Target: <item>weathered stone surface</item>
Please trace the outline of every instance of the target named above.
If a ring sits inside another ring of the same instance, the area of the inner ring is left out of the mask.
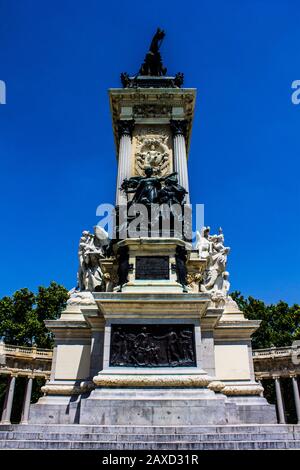
[[[116,450],[136,450],[140,449],[151,450],[222,450],[273,449],[300,449],[300,425],[293,425],[211,426],[207,425],[201,426],[152,426],[145,427],[141,426],[91,426],[79,425],[75,426],[31,425],[1,425],[0,430],[0,449],[76,449],[87,450],[91,449]]]

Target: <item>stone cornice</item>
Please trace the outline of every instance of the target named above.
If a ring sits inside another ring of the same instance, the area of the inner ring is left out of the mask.
[[[216,327],[214,333],[215,339],[226,339],[230,340],[235,339],[250,339],[252,334],[256,331],[259,326],[260,322],[261,321],[253,320],[225,321],[222,321],[222,317]]]
[[[104,293],[100,292],[94,294],[95,299],[101,311],[106,319],[121,318],[144,318],[158,318],[162,319],[189,318],[199,319],[205,313],[209,300],[209,296],[201,293],[197,294],[181,293],[157,293],[153,294],[149,293]]]
[[[195,105],[196,89],[192,88],[117,88],[113,89],[109,89],[110,105],[113,123],[113,128],[117,152],[118,155],[119,145],[118,123],[119,119],[126,120],[134,119],[136,124],[144,122],[156,124],[162,123],[166,124],[170,123],[170,119],[178,119],[187,121],[186,139],[187,149],[189,149],[192,123]],[[142,114],[143,106],[145,106],[145,111],[148,105],[159,105],[159,116],[154,116],[152,120]],[[162,111],[163,107],[166,111],[165,117]],[[181,110],[178,116],[177,110]],[[137,115],[135,110],[138,110]]]

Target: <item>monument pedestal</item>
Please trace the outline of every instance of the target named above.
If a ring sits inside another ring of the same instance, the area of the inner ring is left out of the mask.
[[[97,387],[86,400],[82,400],[80,411],[80,424],[86,424],[152,426],[179,426],[209,424],[227,424],[229,418],[228,413],[231,408],[226,406],[226,397],[216,393],[206,388],[196,388],[191,389],[179,388],[166,389],[159,387],[152,389],[142,388],[134,388],[110,389]]]

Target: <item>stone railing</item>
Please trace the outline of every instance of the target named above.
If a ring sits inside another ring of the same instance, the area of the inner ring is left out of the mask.
[[[291,346],[286,346],[281,348],[277,348],[259,349],[255,349],[253,352],[253,358],[275,357],[282,356],[289,356],[293,353],[296,348],[294,348]]]
[[[274,347],[265,349],[261,349],[253,350],[253,359],[263,359],[281,357],[285,357],[292,356],[298,348],[300,351],[300,346],[288,346],[286,347]]]
[[[21,358],[22,357],[29,359],[29,358],[36,359],[47,359],[51,361],[53,354],[52,350],[48,349],[43,349],[35,347],[36,346],[31,347],[27,347],[11,345],[3,343],[0,343],[0,355],[2,355]]]

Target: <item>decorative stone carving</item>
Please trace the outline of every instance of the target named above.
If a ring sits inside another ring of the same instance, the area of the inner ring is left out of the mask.
[[[205,387],[213,381],[213,378],[205,374],[202,375],[198,374],[183,374],[185,375],[178,374],[174,375],[168,374],[147,375],[125,374],[100,374],[92,378],[93,382],[98,386],[103,386],[110,387],[114,386],[135,387]]]
[[[170,150],[167,144],[169,136],[167,135],[146,135],[140,135],[136,137],[135,169],[135,173],[141,177],[144,173],[145,169],[151,167],[155,175],[164,176],[170,171]]]
[[[222,392],[223,388],[224,390],[225,385],[224,383],[220,381],[214,380],[209,384],[207,388],[216,392]]]
[[[170,125],[173,136],[179,135],[183,135],[185,138],[187,131],[187,121],[185,120],[175,120],[171,119],[170,121]]]
[[[131,120],[120,120],[117,122],[118,128],[118,133],[119,139],[124,135],[132,136],[133,129],[134,129],[135,122],[132,118]]]
[[[211,256],[212,250],[212,244],[209,238],[210,227],[203,227],[201,231],[201,234],[198,230],[196,233],[196,242],[195,249],[197,249],[198,250],[200,259],[203,259],[208,261]]]
[[[128,73],[126,72],[122,72],[120,76],[120,79],[122,84],[124,88],[130,87],[131,85],[131,80]]]
[[[124,88],[169,88],[179,88],[183,85],[184,77],[183,73],[179,72],[173,77],[157,77],[145,76],[137,75],[130,77],[128,73],[124,72],[120,76],[121,82]]]
[[[231,296],[227,295],[226,300],[224,311],[224,313],[236,314],[240,314],[242,313],[239,308],[237,304],[232,298]]]
[[[226,270],[227,258],[230,248],[224,246],[224,236],[221,228],[218,235],[209,235],[210,229],[209,227],[204,227],[201,232],[201,234],[197,231],[197,238],[196,247],[199,251],[199,257],[207,261],[206,269],[201,287],[201,292],[210,292],[212,295],[212,300],[216,303],[224,302],[228,294],[230,285],[228,280],[229,274]]]
[[[75,290],[75,291],[71,293],[70,297],[67,302],[68,305],[91,305],[95,304],[95,301],[93,297],[91,292],[87,291],[80,292]]]
[[[106,258],[100,260],[100,264],[103,274],[103,280],[105,287],[105,292],[112,292],[115,286],[117,286],[118,282],[117,267],[115,258]]]
[[[170,117],[172,114],[172,106],[168,105],[160,104],[154,104],[144,103],[146,104],[134,105],[133,108],[133,113],[134,117],[152,118],[155,117],[157,118],[162,117]]]
[[[77,395],[88,392],[94,388],[94,386],[93,382],[89,381],[84,381],[78,384],[70,384],[72,385],[62,384],[46,383],[45,385],[41,387],[41,391],[46,394],[49,395],[65,395],[69,396],[73,395]]]
[[[107,232],[99,226],[94,226],[94,234],[92,234],[88,231],[83,231],[80,240],[78,254],[79,259],[78,282],[78,287],[80,291],[96,291],[102,290],[103,276],[99,260],[105,257],[105,251],[109,244],[109,240]]]
[[[184,79],[184,74],[181,72],[177,72],[179,73],[176,73],[174,80],[174,85],[179,88],[183,85]]]
[[[199,292],[199,284],[201,280],[202,276],[200,273],[195,272],[193,273],[188,273],[187,276],[187,285],[189,290],[193,292]]]
[[[258,395],[259,397],[264,390],[264,389],[261,385],[257,384],[238,384],[236,385],[226,385],[221,391],[221,393],[227,396],[229,396]]]

